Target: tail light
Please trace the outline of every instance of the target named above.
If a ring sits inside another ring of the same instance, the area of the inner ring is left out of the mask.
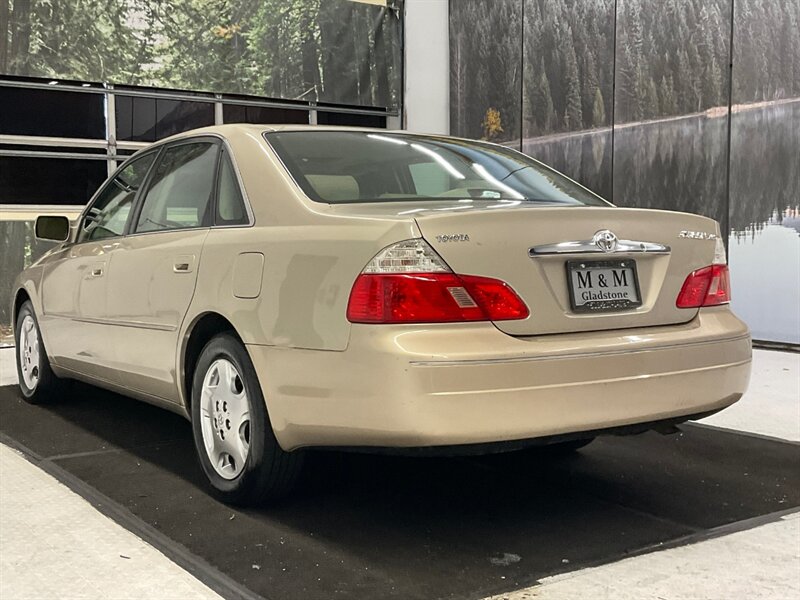
[[[455,274],[424,240],[416,239],[398,243],[383,250],[371,260],[356,280],[351,292],[347,310],[347,319],[354,323],[434,323],[524,319],[529,315],[528,308],[507,283],[492,278]]]
[[[726,264],[714,264],[694,271],[687,277],[677,298],[676,304],[677,308],[697,308],[707,306],[715,306],[730,303],[730,288],[729,271]]]

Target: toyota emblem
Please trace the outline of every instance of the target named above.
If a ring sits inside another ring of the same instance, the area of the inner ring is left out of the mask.
[[[612,252],[616,249],[618,240],[616,235],[609,230],[600,230],[594,234],[592,241],[598,248],[604,252]]]

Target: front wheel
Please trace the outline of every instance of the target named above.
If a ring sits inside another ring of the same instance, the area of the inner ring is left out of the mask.
[[[213,338],[202,351],[195,369],[192,388],[192,422],[195,444],[201,465],[216,494],[225,502],[241,505],[252,505],[279,498],[291,490],[299,475],[303,458],[300,452],[287,453],[281,449],[274,435],[255,368],[242,343],[231,334],[222,334]]]
[[[30,301],[26,301],[21,306],[17,316],[15,329],[16,361],[19,387],[25,400],[32,404],[36,404],[48,401],[54,397],[58,380],[52,372],[33,307]]]

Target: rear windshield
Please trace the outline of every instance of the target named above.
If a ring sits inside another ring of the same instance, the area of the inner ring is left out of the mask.
[[[557,172],[514,150],[492,144],[448,138],[385,132],[326,131],[301,131],[269,132],[264,135],[307,196],[315,201],[330,204],[405,201],[432,201],[450,199],[469,199],[519,203],[524,202],[540,203],[546,205],[609,206],[605,201]]]

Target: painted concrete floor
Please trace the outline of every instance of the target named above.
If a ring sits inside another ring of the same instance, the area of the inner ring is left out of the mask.
[[[595,600],[723,600],[740,599],[787,600],[800,598],[800,512],[782,517],[778,521],[703,542],[639,556],[599,567],[560,575],[543,580],[540,585],[513,593],[496,596],[491,600],[572,600],[585,598]]]
[[[727,409],[700,422],[718,427],[770,436],[782,439],[800,442],[800,353],[754,350],[753,369],[749,390],[740,401]]]
[[[0,447],[0,600],[52,598],[218,598],[216,594],[147,543],[96,510],[92,505],[7,447]],[[800,513],[792,513],[759,525],[759,520],[721,531],[712,539],[642,555],[597,567],[575,571],[545,579],[535,586],[497,597],[511,600],[584,598],[725,599],[733,597],[776,599],[800,598]],[[739,404],[705,421],[707,425],[800,442],[800,354],[756,350],[754,354],[754,372],[750,391]],[[16,382],[12,350],[0,350],[0,386]]]
[[[43,599],[118,599],[139,598],[180,600],[193,599],[219,599],[219,596],[142,540],[93,508],[89,503],[7,446],[0,445],[0,568],[0,597],[4,600]]]

